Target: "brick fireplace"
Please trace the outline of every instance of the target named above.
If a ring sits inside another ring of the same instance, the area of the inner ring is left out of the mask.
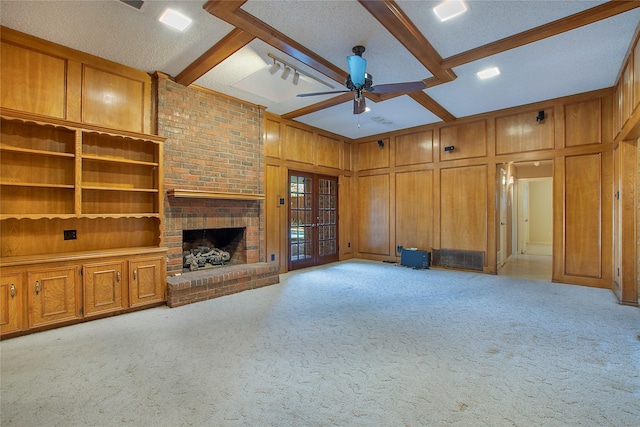
[[[175,83],[168,76],[157,73],[157,100],[158,134],[167,137],[164,147],[164,188],[166,192],[164,208],[164,244],[168,249],[167,275],[168,279],[168,305],[174,306],[279,282],[277,268],[265,262],[264,194],[264,165],[262,127],[264,111],[262,107],[243,103],[235,99],[196,87],[186,87]],[[183,238],[184,231],[243,228],[244,264],[214,268],[203,271],[183,272]]]
[[[168,255],[167,271],[168,275],[183,274],[183,260],[184,236],[186,231],[192,231],[199,234],[206,230],[212,230],[243,229],[243,248],[242,261],[235,260],[232,264],[251,263],[260,262],[260,246],[265,243],[260,239],[261,233],[261,201],[218,200],[182,198],[178,197],[169,197],[169,204],[170,208],[165,210],[165,245],[169,248]]]

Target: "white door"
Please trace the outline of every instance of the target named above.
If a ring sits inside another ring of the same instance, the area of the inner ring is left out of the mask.
[[[529,182],[526,180],[518,180],[518,253],[525,254],[527,250],[527,244],[529,241]]]

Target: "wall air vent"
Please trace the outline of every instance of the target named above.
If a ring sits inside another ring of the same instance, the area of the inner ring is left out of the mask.
[[[432,249],[432,265],[435,266],[482,271],[484,266],[484,252],[447,249]]]
[[[119,0],[122,2],[136,9],[140,10],[142,7],[144,3],[144,0]]]

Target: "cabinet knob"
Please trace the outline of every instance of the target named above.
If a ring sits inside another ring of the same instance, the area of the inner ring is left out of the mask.
[[[40,286],[39,281],[36,281],[35,284],[35,291],[36,295],[38,295],[40,291]]]
[[[10,295],[12,299],[15,297],[16,292],[16,288],[14,284],[11,284],[10,289]]]

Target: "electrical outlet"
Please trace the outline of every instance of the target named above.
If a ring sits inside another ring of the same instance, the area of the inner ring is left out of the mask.
[[[76,240],[77,238],[77,234],[76,230],[64,230],[63,234],[64,240]]]

